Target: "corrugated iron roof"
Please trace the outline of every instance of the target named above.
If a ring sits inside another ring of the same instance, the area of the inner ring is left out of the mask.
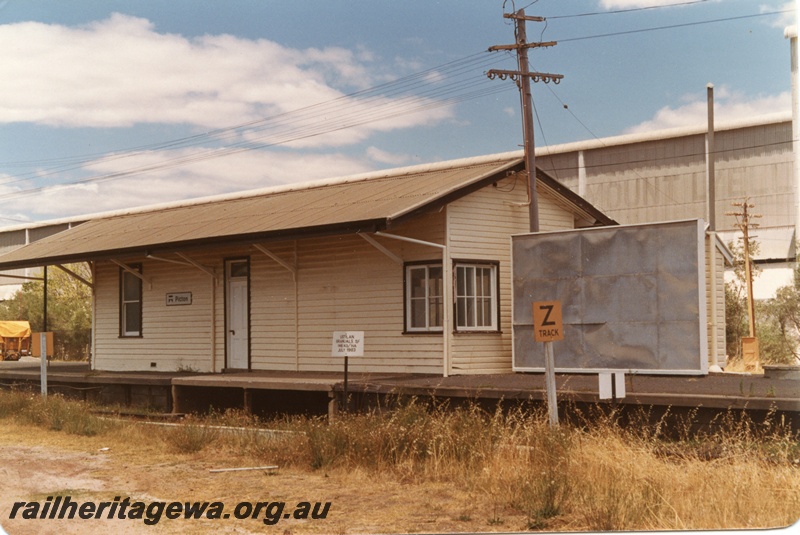
[[[507,171],[522,169],[522,159],[505,153],[499,158],[461,160],[447,165],[403,169],[376,175],[256,193],[127,213],[93,219],[55,235],[0,256],[0,269],[7,269],[97,259],[120,255],[139,255],[190,248],[204,245],[241,243],[360,231],[368,232],[389,228],[392,224],[452,201],[505,176]],[[588,213],[605,224],[611,221],[590,205],[561,186],[551,178],[538,172],[539,179],[564,198],[580,212]]]

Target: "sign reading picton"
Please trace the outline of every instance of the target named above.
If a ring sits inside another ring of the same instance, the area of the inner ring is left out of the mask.
[[[166,293],[166,306],[177,306],[192,305],[192,292],[176,292],[174,293]]]

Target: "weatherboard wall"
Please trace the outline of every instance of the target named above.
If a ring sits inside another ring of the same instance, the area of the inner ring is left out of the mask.
[[[451,374],[473,374],[510,372],[512,361],[511,294],[511,254],[509,236],[529,231],[527,181],[520,175],[515,175],[457,201],[448,206],[449,250],[452,260],[478,260],[499,262],[500,332],[486,332],[454,333],[451,343]],[[539,189],[539,211],[540,227],[542,231],[573,228],[573,215],[558,204],[552,195]]]
[[[726,351],[725,318],[725,283],[724,279],[725,269],[725,258],[720,251],[716,250],[712,261],[709,249],[709,242],[711,238],[706,236],[706,263],[705,267],[707,308],[708,320],[707,326],[709,350],[709,365],[715,365],[714,358],[715,351],[713,330],[716,330],[716,353],[719,366],[724,366]],[[716,279],[712,286],[712,276]],[[716,309],[716,315],[713,314]]]
[[[357,234],[260,243],[267,253],[254,246],[229,247],[185,253],[189,258],[214,272],[214,277],[196,267],[150,258],[125,258],[127,264],[141,264],[144,276],[142,337],[119,337],[119,267],[111,262],[96,263],[96,328],[93,368],[104,370],[176,371],[181,369],[215,373],[225,369],[225,259],[249,258],[250,366],[251,370],[342,371],[343,361],[330,355],[333,331],[365,331],[364,356],[350,359],[349,367],[353,372],[451,374],[511,372],[511,301],[509,236],[528,230],[527,184],[516,174],[431,212],[393,226],[384,233],[447,246],[450,263],[460,260],[498,262],[500,330],[492,333],[405,333],[404,273],[407,262],[442,262],[442,249],[425,243],[412,243],[374,234],[369,235],[387,251],[380,250]],[[574,216],[548,191],[540,191],[540,223],[542,230],[573,228]],[[166,306],[167,293],[192,293],[192,305]],[[449,369],[445,370],[444,341],[449,343]],[[163,254],[164,259],[179,260],[178,256]]]
[[[350,362],[353,372],[442,373],[442,335],[404,334],[403,266],[355,234],[325,238],[261,244],[271,253],[296,269],[294,273],[254,247],[229,248],[211,253],[186,253],[190,258],[215,272],[216,286],[212,288],[212,277],[195,267],[144,258],[125,258],[126,264],[141,264],[144,275],[142,337],[119,336],[119,266],[109,262],[96,263],[96,330],[93,369],[116,371],[173,371],[182,369],[206,372],[219,371],[225,367],[225,302],[224,259],[250,258],[250,368],[258,370],[340,371],[342,360],[331,357],[331,337],[334,330],[364,330],[366,355]],[[419,218],[392,231],[396,234],[436,243],[444,243],[444,211]],[[381,245],[405,261],[441,261],[440,249],[376,236]],[[173,292],[192,292],[192,305],[166,306],[166,294]]]
[[[120,324],[119,287],[120,267],[110,262],[98,262],[95,271],[95,346],[93,354],[93,369],[119,371],[149,370],[154,371],[174,371],[178,369],[190,369],[200,371],[210,371],[212,359],[211,344],[211,278],[197,268],[180,266],[147,259],[136,260],[131,259],[130,263],[141,263],[143,273],[149,282],[143,282],[142,319],[142,337],[120,337]],[[172,292],[183,292],[192,291],[192,306],[166,306],[166,294]]]

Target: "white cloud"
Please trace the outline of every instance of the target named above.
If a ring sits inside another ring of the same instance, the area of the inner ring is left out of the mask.
[[[779,11],[785,12],[778,16],[769,18],[771,26],[782,30],[787,27],[797,23],[797,4],[795,0],[784,3],[777,9],[773,6],[761,5],[759,9],[760,13]]]
[[[684,5],[690,8],[693,3],[691,0],[600,0],[600,7],[607,10],[620,10]],[[776,9],[776,5],[759,5],[759,12],[762,13],[780,11],[789,11],[775,17],[770,17],[767,23],[771,26],[782,29],[788,26],[796,23],[796,11],[797,7],[794,0],[790,0]],[[713,0],[718,3],[721,0]]]
[[[110,159],[93,162],[85,168],[95,176],[104,176],[137,168],[153,168],[144,173],[108,180],[51,187],[35,194],[35,202],[31,202],[32,196],[4,198],[3,193],[12,193],[19,188],[0,190],[0,213],[12,213],[24,202],[26,209],[26,217],[34,219],[47,219],[147,205],[225,193],[362,173],[371,170],[364,162],[344,155],[306,154],[301,158],[290,152],[247,151],[222,158],[200,159],[207,151],[192,149],[174,152],[151,152],[132,154],[124,159]],[[193,163],[188,163],[175,167],[168,165],[177,159],[198,159]]]
[[[768,95],[751,98],[723,87],[715,88],[714,103],[715,122],[723,122],[741,120],[776,113],[787,112],[791,111],[791,96],[789,92],[784,92],[777,95]],[[674,108],[666,107],[659,110],[652,119],[626,129],[625,133],[637,133],[703,124],[707,121],[707,102],[705,98],[699,99],[694,95],[690,98],[685,98],[686,104]]]
[[[664,6],[686,3],[688,0],[601,0],[600,4],[602,8],[610,10],[625,9],[641,8],[645,7]]]
[[[367,157],[373,161],[383,164],[386,164],[394,166],[400,166],[408,164],[415,161],[417,159],[411,155],[392,153],[388,152],[373,146],[367,148],[366,153]]]
[[[191,141],[199,145],[189,148],[110,155],[57,175],[63,185],[52,186],[50,174],[23,182],[0,175],[0,213],[14,214],[23,202],[27,219],[57,218],[296,182],[350,175],[371,170],[376,163],[400,165],[413,158],[371,147],[359,158],[338,154],[322,154],[308,149],[323,147],[339,147],[362,142],[375,133],[435,124],[452,117],[453,106],[435,100],[404,96],[348,98],[345,94],[397,76],[398,68],[383,72],[372,52],[362,46],[352,50],[337,47],[293,49],[265,39],[251,40],[229,35],[209,35],[193,38],[158,32],[149,20],[115,13],[110,18],[79,27],[34,22],[0,25],[0,49],[5,52],[0,71],[0,123],[30,123],[62,129],[67,136],[71,128],[124,128],[143,123],[188,125],[193,131],[206,132],[248,122],[254,127],[235,131],[225,130]],[[267,150],[245,150],[221,158],[213,157],[245,142]],[[21,197],[12,195],[50,185],[32,195]],[[81,178],[119,176],[80,183]],[[268,150],[278,144],[284,150]],[[293,149],[303,149],[302,158]]]
[[[63,127],[127,127],[140,123],[193,125],[205,129],[229,126],[343,97],[343,88],[363,88],[380,79],[370,75],[373,57],[367,49],[348,50],[340,47],[292,49],[264,39],[250,40],[228,35],[208,35],[192,39],[176,34],[158,33],[149,20],[115,13],[110,18],[79,27],[34,22],[0,25],[0,49],[5,52],[0,68],[0,123],[26,122]],[[358,133],[342,131],[323,137],[308,139],[301,145],[340,144],[361,140],[370,130],[386,130],[427,124],[450,115],[451,109],[445,106],[426,114],[403,113],[403,101],[385,99],[379,103],[397,106],[397,115],[363,127]],[[353,105],[356,112],[367,106],[344,98],[336,110]]]

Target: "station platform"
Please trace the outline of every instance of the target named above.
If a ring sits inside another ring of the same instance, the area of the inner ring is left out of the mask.
[[[273,412],[331,414],[341,406],[344,389],[344,372],[235,371],[215,374],[184,372],[123,372],[91,371],[87,363],[62,362],[52,361],[48,368],[48,390],[73,397],[120,405],[143,406],[167,412],[192,412],[207,409],[209,405],[219,408],[268,409]],[[763,374],[733,373],[712,373],[702,376],[625,374],[625,397],[610,401],[600,399],[598,374],[556,374],[558,403],[605,404],[612,402],[620,406],[668,407],[675,409],[715,411],[734,410],[760,414],[773,413],[786,417],[800,425],[800,377],[776,368]],[[544,373],[520,373],[448,376],[350,372],[348,376],[348,394],[359,404],[358,399],[412,396],[464,401],[471,400],[485,403],[522,401],[543,402],[546,398]],[[39,388],[39,362],[0,362],[0,384],[8,388],[16,387]]]

